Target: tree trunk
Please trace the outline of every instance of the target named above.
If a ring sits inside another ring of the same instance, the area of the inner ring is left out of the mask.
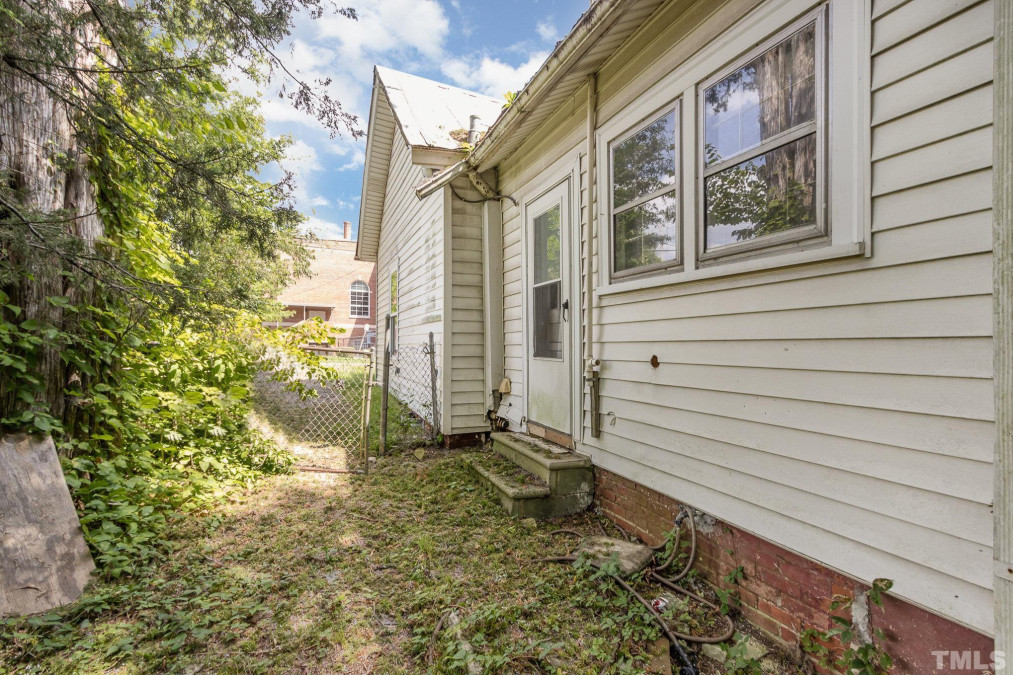
[[[89,177],[89,165],[68,104],[54,97],[47,86],[19,69],[39,67],[0,57],[0,179],[6,182],[0,213],[8,223],[9,240],[0,239],[0,259],[4,258],[16,275],[0,279],[10,303],[24,310],[19,315],[2,308],[3,318],[16,322],[32,319],[61,328],[72,317],[47,298],[64,295],[74,304],[87,302],[93,290],[68,260],[73,249],[91,251],[103,231]],[[94,568],[52,439],[17,434],[0,439],[0,615],[37,613],[77,600]],[[74,372],[61,358],[59,341],[50,340],[30,355],[30,374],[40,378],[43,385],[34,404],[17,398],[17,388],[0,373],[0,418],[28,409],[45,411],[59,420],[68,417],[65,389]],[[80,17],[69,43],[81,45],[75,66],[88,68],[94,64],[89,47],[98,43],[94,23],[83,16],[81,0],[59,0],[66,3],[52,14],[66,20],[69,12]],[[36,73],[62,96],[73,96],[78,87],[72,87],[66,70],[52,68]],[[2,47],[10,54],[19,54],[18,45],[9,42]]]
[[[78,239],[89,250],[103,233],[102,224],[96,213],[96,200],[89,178],[88,158],[83,154],[75,129],[72,110],[52,96],[45,86],[0,60],[0,176],[15,193],[19,213],[28,221],[60,220],[64,233]],[[29,272],[33,278],[22,276],[3,288],[13,303],[25,310],[18,320],[33,319],[61,327],[64,319],[62,310],[46,300],[53,296],[66,296],[77,302],[87,299],[89,291],[87,284],[74,283],[62,274],[70,266],[56,253],[38,255],[43,239],[52,235],[51,230],[36,221],[36,233],[16,215],[8,214],[15,226],[23,226],[23,242],[3,242],[2,255],[10,256],[12,266]],[[55,418],[62,419],[67,411],[64,390],[71,375],[56,346],[43,347],[35,366],[36,374],[44,381],[44,394],[37,404],[44,404]],[[93,22],[81,21],[75,31],[75,43],[82,45],[76,66],[87,67],[94,65],[94,57],[83,47],[97,44],[97,34]],[[0,416],[5,416],[28,405],[16,400],[9,383],[0,382]],[[44,73],[44,79],[51,82],[66,81],[61,93],[72,95],[70,77],[54,70]],[[64,0],[64,9],[83,13],[84,3],[79,0]]]

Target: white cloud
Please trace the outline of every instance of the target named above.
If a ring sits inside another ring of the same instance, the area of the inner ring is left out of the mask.
[[[343,237],[343,224],[330,221],[314,216],[309,216],[302,226],[303,230],[313,234],[322,239],[339,239]]]
[[[552,16],[542,21],[539,21],[536,26],[536,31],[541,38],[546,41],[555,41],[557,37],[558,33],[552,21]]]
[[[337,55],[335,51],[323,47],[318,44],[311,44],[301,39],[295,38],[292,43],[290,49],[290,63],[301,71],[310,71],[326,67],[333,63]]]
[[[301,139],[296,139],[286,150],[285,156],[279,163],[284,170],[292,173],[293,182],[292,189],[292,196],[297,205],[307,207],[324,206],[328,203],[326,197],[311,193],[309,188],[310,178],[314,173],[322,171],[325,167],[321,162],[316,148]]]
[[[323,167],[320,162],[316,149],[301,139],[296,139],[286,150],[285,158],[282,161],[282,165],[287,169],[299,174],[304,175],[321,170]]]
[[[346,163],[339,167],[338,171],[344,171],[356,169],[362,167],[364,163],[364,152],[361,150],[355,150],[350,160]]]
[[[439,3],[434,0],[362,0],[356,3],[358,20],[354,21],[339,17],[323,17],[315,23],[320,38],[336,38],[339,43],[337,47],[343,61],[357,64],[368,59],[369,55],[401,51],[414,51],[435,61],[442,55],[444,42],[449,30],[449,21]]]
[[[262,97],[260,105],[260,111],[266,122],[293,122],[303,124],[309,126],[319,126],[319,123],[310,115],[302,111],[296,109],[289,101],[272,97]]]
[[[443,73],[460,86],[492,96],[497,97],[509,91],[518,91],[531,78],[548,56],[548,52],[540,51],[531,55],[527,61],[516,67],[494,58],[483,56],[478,62],[464,58],[446,60],[442,67]]]
[[[335,206],[336,208],[344,210],[353,210],[359,207],[358,206],[357,203],[360,197],[356,196],[350,200],[340,199],[342,198],[337,199]]]

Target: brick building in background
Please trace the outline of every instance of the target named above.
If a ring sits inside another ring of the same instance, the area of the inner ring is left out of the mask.
[[[334,327],[344,328],[346,332],[338,337],[337,345],[356,347],[372,343],[375,339],[376,263],[355,260],[356,241],[351,236],[351,225],[347,220],[344,224],[344,238],[334,240],[307,240],[303,242],[313,255],[310,276],[300,278],[282,292],[279,301],[285,304],[290,316],[274,325],[283,327],[293,325],[301,321],[318,317]]]

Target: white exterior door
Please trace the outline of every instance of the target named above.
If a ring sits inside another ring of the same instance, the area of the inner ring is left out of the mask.
[[[527,349],[527,416],[529,421],[568,435],[572,434],[571,348],[572,304],[570,300],[571,278],[569,242],[571,225],[569,179],[526,205],[525,220],[527,247],[527,311],[526,315]]]

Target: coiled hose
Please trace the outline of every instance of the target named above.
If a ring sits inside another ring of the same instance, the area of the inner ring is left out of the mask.
[[[645,578],[655,582],[669,590],[686,596],[706,606],[715,611],[720,612],[719,606],[676,584],[688,575],[695,561],[697,545],[697,535],[693,515],[683,508],[675,520],[674,525],[675,532],[672,549],[667,558],[651,571]],[[648,611],[667,637],[682,664],[679,675],[699,675],[697,670],[679,641],[712,644],[724,642],[732,638],[735,632],[734,622],[726,615],[722,615],[727,625],[726,630],[718,636],[698,636],[680,633],[671,629],[657,610],[629,584],[618,575],[610,573],[610,577],[624,590],[638,600]],[[670,577],[664,577],[658,572],[664,572],[673,564],[677,556],[682,532],[682,522],[689,520],[690,546],[689,558],[680,572]],[[545,558],[534,562],[573,563],[579,558],[571,555]],[[569,534],[583,537],[580,533],[572,530],[557,530],[549,534]],[[665,549],[666,545],[662,544],[654,548],[656,555]],[[596,568],[601,570],[601,565],[593,561],[587,561]]]

